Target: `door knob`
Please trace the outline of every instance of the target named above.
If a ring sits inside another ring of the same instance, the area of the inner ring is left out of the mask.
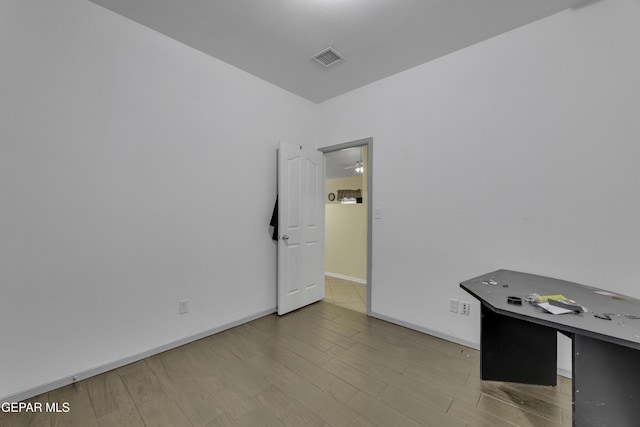
[[[282,238],[285,242],[286,241],[289,239],[289,236],[285,234],[282,236]]]

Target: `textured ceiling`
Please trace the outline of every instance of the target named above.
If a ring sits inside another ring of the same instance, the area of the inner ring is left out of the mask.
[[[579,4],[584,0],[90,0],[100,5],[311,101],[320,102],[415,66]],[[333,47],[346,59],[327,69],[309,58],[327,47]]]

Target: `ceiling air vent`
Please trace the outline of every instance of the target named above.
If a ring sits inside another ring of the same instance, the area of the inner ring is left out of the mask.
[[[333,49],[330,47],[313,56],[312,58],[321,63],[323,66],[328,67],[344,59],[338,52]]]

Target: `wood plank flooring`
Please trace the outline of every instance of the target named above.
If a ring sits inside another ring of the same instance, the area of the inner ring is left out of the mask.
[[[224,427],[254,426],[329,427],[356,426],[511,427],[518,426],[553,427],[571,425],[571,381],[559,376],[557,388],[481,381],[479,377],[479,355],[477,351],[366,316],[360,313],[322,301],[284,316],[270,315],[215,335],[35,398],[31,402],[69,402],[69,413],[0,414],[0,427],[29,426],[169,426]]]

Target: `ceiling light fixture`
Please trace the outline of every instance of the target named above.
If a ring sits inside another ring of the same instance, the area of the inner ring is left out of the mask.
[[[359,162],[356,162],[355,172],[359,174],[362,174],[364,171],[363,162],[361,161],[357,161]]]

